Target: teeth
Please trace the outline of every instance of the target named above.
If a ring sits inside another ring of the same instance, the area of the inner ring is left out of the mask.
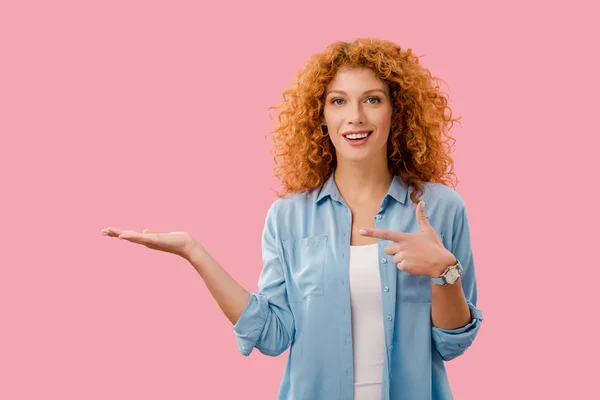
[[[346,135],[347,138],[352,139],[360,139],[364,138],[368,136],[368,133],[361,133],[359,134],[352,134]]]

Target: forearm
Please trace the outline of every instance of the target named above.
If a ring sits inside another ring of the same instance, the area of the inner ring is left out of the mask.
[[[432,324],[436,327],[450,330],[460,328],[468,324],[471,320],[471,314],[462,287],[460,280],[452,285],[442,286],[432,283],[431,286],[432,310],[431,314]]]
[[[251,294],[230,276],[226,271],[205,249],[200,246],[196,246],[190,252],[186,258],[201,276],[209,291],[223,312],[232,324],[236,324],[248,302]]]

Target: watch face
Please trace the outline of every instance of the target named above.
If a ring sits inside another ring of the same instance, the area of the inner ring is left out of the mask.
[[[456,282],[458,280],[459,276],[459,272],[457,268],[454,268],[449,270],[446,277],[446,281],[450,284],[452,284]]]

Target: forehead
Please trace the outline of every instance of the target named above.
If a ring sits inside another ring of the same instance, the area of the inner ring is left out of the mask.
[[[357,67],[353,68],[347,67],[342,67],[336,74],[328,86],[326,91],[339,90],[344,91],[349,93],[354,92],[361,93],[366,90],[381,89],[387,92],[388,85],[379,79],[373,70],[363,67]]]

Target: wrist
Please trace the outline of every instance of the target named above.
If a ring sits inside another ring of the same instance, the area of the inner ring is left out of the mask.
[[[188,260],[197,270],[200,265],[205,264],[208,257],[208,253],[204,247],[200,244],[196,242],[197,243],[191,244],[185,254],[184,259]]]
[[[451,266],[456,265],[457,261],[455,257],[450,251],[446,251],[445,256],[440,257],[439,261],[436,265],[429,278],[438,278],[444,273],[447,268]]]

